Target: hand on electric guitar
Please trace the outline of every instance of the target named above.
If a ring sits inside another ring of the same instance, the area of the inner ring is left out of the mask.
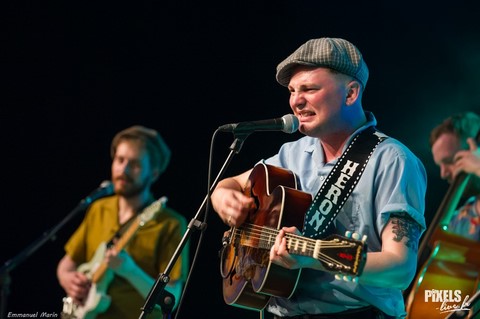
[[[70,271],[64,271],[61,276],[59,276],[60,283],[68,295],[75,304],[83,305],[85,301],[92,284],[90,279],[82,272],[74,270]],[[63,263],[69,262],[73,265],[73,261],[67,260]],[[71,267],[74,269],[74,266]]]
[[[129,273],[130,273],[138,266],[129,254],[123,250],[119,252],[114,248],[110,248],[112,249],[108,249],[105,255],[105,261],[108,266],[108,268],[112,269],[114,273],[115,273],[121,277],[127,277]]]
[[[97,248],[96,252],[89,262],[82,264],[77,268],[75,263],[67,254],[61,261],[59,265],[59,276],[62,287],[66,290],[68,297],[63,298],[63,303],[62,318],[89,319],[95,318],[97,314],[105,312],[110,305],[111,300],[107,293],[108,288],[114,277],[114,273],[120,276],[125,277],[137,267],[136,263],[133,260],[123,249],[138,229],[157,216],[162,212],[162,208],[166,205],[167,197],[162,197],[151,204],[140,213],[120,238],[113,240],[113,245],[111,248],[106,242],[102,242]]]

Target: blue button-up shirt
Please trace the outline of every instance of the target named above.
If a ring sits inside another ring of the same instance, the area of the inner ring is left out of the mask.
[[[368,251],[375,252],[382,251],[381,233],[393,212],[406,212],[425,230],[425,220],[424,216],[426,184],[426,173],[423,164],[408,148],[396,139],[389,137],[379,144],[370,159],[358,183],[335,220],[335,232],[343,236],[347,230],[367,236]],[[375,287],[335,279],[333,274],[305,268],[301,274],[292,298],[272,298],[268,306],[268,311],[280,316],[291,316],[305,314],[333,313],[355,308],[373,305],[391,316],[405,317],[405,303],[400,289]],[[338,159],[326,164],[320,140],[307,136],[295,141],[284,144],[276,155],[265,160],[266,164],[277,166],[290,170],[296,175],[300,189],[311,194],[313,199]],[[376,120],[372,113],[366,112],[368,122],[352,134],[345,148],[359,131],[371,126],[376,126]]]

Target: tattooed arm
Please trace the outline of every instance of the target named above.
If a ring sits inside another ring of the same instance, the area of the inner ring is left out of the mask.
[[[359,278],[360,283],[376,286],[406,289],[415,275],[417,260],[418,246],[420,234],[420,225],[405,213],[398,213],[391,216],[382,233],[382,251],[378,252],[369,252],[363,273]]]

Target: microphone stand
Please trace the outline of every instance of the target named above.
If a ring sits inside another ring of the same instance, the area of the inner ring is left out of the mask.
[[[227,158],[214,181],[196,214],[188,225],[185,233],[167,266],[164,272],[159,275],[147,297],[141,313],[139,319],[146,318],[148,314],[150,314],[156,304],[159,304],[162,309],[165,318],[170,318],[169,315],[175,303],[173,295],[164,289],[170,280],[169,275],[174,265],[181,253],[191,235],[192,230],[194,229],[203,231],[207,225],[198,219],[201,213],[204,209],[210,197],[210,195],[215,188],[233,158],[234,154],[238,154],[245,140],[251,132],[241,133],[235,135],[235,139],[230,148],[230,152]]]
[[[2,319],[6,318],[6,307],[7,297],[10,292],[10,287],[11,281],[10,272],[29,257],[40,248],[49,240],[54,241],[56,233],[69,221],[80,212],[84,210],[96,199],[109,195],[113,190],[110,185],[99,188],[84,199],[80,201],[74,209],[59,223],[49,230],[44,232],[40,238],[33,242],[12,259],[6,261],[0,269],[1,298],[0,311],[0,318]]]

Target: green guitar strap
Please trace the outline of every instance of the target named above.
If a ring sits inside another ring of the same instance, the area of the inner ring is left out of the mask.
[[[341,156],[333,168],[320,188],[306,214],[305,219],[303,232],[304,236],[312,238],[322,238],[334,226],[333,222],[339,212],[357,184],[372,154],[376,148],[386,137],[379,134],[373,126],[362,131],[355,136],[350,144]]]

